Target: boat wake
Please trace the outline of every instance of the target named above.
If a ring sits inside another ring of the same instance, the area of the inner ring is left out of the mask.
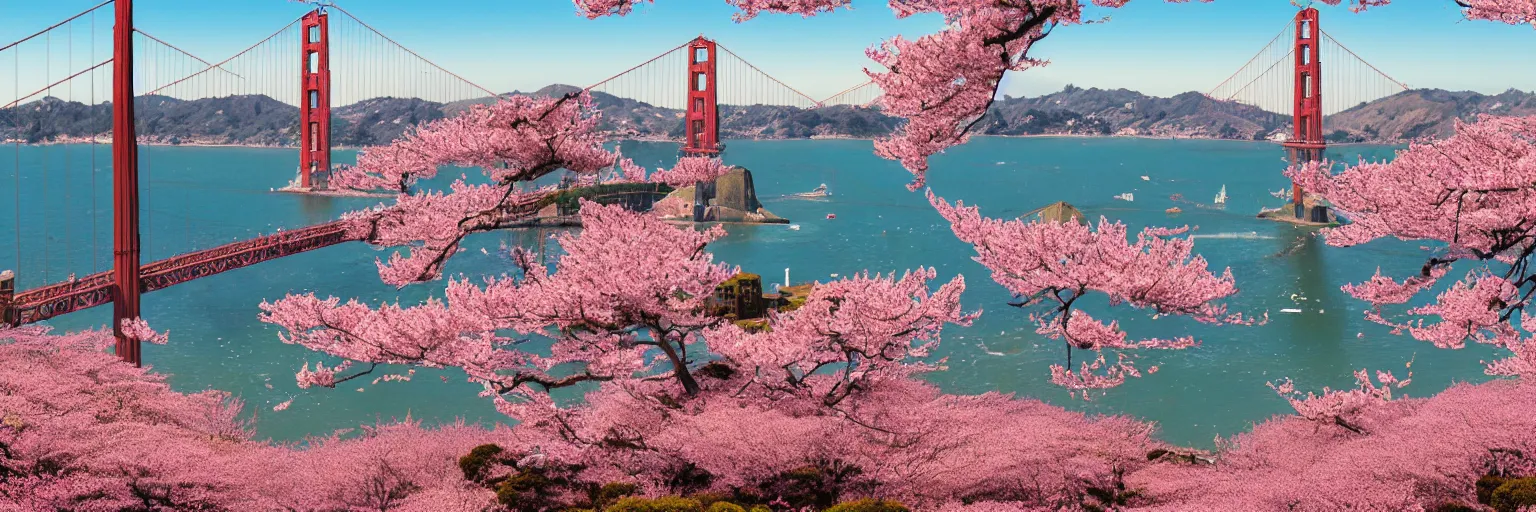
[[[1245,233],[1237,232],[1231,232],[1227,233],[1193,234],[1188,237],[1191,239],[1274,239],[1277,237],[1266,235],[1261,235],[1255,232],[1249,232]]]

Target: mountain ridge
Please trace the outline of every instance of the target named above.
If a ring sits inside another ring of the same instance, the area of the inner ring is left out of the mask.
[[[974,129],[982,135],[1070,135],[1253,140],[1278,139],[1290,132],[1291,117],[1191,92],[1168,97],[1149,96],[1129,89],[1084,89],[1069,85],[1057,92],[1035,97],[997,99]],[[186,100],[157,95],[135,98],[138,134],[149,143],[294,146],[298,138],[298,108],[262,95]],[[1472,120],[1479,114],[1536,115],[1536,93],[1512,89],[1496,95],[1418,88],[1357,106],[1324,119],[1329,142],[1399,142],[1425,136],[1444,137],[1452,133],[1456,121]],[[879,108],[842,105],[809,109],[762,105],[719,105],[721,138],[725,139],[872,138],[888,135],[898,128],[901,120],[883,114]],[[363,147],[389,143],[420,122],[436,120],[494,100],[490,97],[445,103],[417,99],[385,97],[333,108],[332,143],[344,147]],[[90,105],[49,97],[0,111],[0,139],[29,143],[82,141],[110,133],[110,103]],[[682,111],[594,91],[593,105],[605,115],[599,127],[634,139],[679,140],[683,134]],[[514,91],[500,95],[552,96],[578,91],[578,87],[556,84],[529,92]]]

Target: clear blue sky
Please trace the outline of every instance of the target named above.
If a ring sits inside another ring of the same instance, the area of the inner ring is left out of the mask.
[[[430,2],[399,0],[340,0],[343,7],[417,52],[493,90],[531,90],[551,83],[588,84],[631,66],[701,33],[720,41],[757,66],[816,98],[864,81],[865,48],[897,33],[913,38],[939,29],[942,19],[931,16],[897,20],[882,0],[854,0],[855,9],[804,20],[797,16],[767,15],[740,25],[729,20],[733,10],[720,0],[660,0],[627,17],[586,20],[565,0],[471,0]],[[1049,66],[1008,77],[1004,92],[1016,96],[1052,92],[1069,83],[1083,87],[1128,88],[1156,95],[1208,90],[1241,66],[1285,25],[1296,9],[1286,0],[1219,0],[1215,3],[1169,4],[1151,0],[1139,0],[1120,10],[1090,9],[1097,16],[1111,14],[1110,23],[1063,28],[1038,45],[1031,56],[1053,60]],[[1394,5],[1360,14],[1321,5],[1323,28],[1376,66],[1409,85],[1495,93],[1511,88],[1536,91],[1536,28],[1464,21],[1450,0],[1400,0]],[[136,0],[138,24],[144,30],[210,60],[220,60],[275,31],[307,10],[305,5],[277,0],[228,0],[222,1]],[[0,40],[9,42],[95,4],[99,0],[52,0],[45,2],[7,1],[0,16]]]

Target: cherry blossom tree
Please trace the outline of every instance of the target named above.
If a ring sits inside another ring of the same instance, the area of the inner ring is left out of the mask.
[[[1040,334],[1062,341],[1067,349],[1067,364],[1051,366],[1052,382],[1074,390],[1113,387],[1141,374],[1128,357],[1118,353],[1116,363],[1107,364],[1102,352],[1107,349],[1184,349],[1198,344],[1194,338],[1131,340],[1114,320],[1106,324],[1081,311],[1077,301],[1093,291],[1107,296],[1111,305],[1127,304],[1133,307],[1154,309],[1159,315],[1184,315],[1205,323],[1246,322],[1239,314],[1228,314],[1225,307],[1214,302],[1237,292],[1230,268],[1219,276],[1211,274],[1203,257],[1192,255],[1193,244],[1189,239],[1172,237],[1185,229],[1145,228],[1133,243],[1128,243],[1126,225],[1101,219],[1097,228],[1074,222],[1006,220],[983,218],[977,208],[950,204],[929,191],[928,198],[959,239],[976,247],[976,260],[993,272],[993,278],[1020,299],[1014,306],[1030,310],[1029,318]],[[1072,371],[1072,349],[1099,351],[1099,357]]]
[[[274,444],[254,440],[250,418],[241,413],[243,402],[221,391],[178,393],[167,385],[166,376],[127,364],[105,351],[115,342],[110,330],[55,334],[45,327],[0,328],[0,506],[0,510],[462,510],[483,508],[495,501],[488,490],[473,488],[457,476],[456,460],[475,445],[507,439],[508,431],[454,423],[430,430],[409,419],[366,428],[357,433],[312,439],[303,446]]]
[[[1464,8],[1464,12],[1467,18],[1493,21],[1511,24],[1532,24],[1536,27],[1536,1],[1530,0],[1454,0],[1457,4]]]
[[[1375,306],[1366,317],[1442,348],[1461,348],[1467,340],[1507,348],[1515,353],[1512,359],[1491,364],[1487,372],[1498,375],[1527,374],[1536,364],[1536,347],[1514,322],[1528,331],[1535,323],[1528,308],[1532,293],[1536,293],[1536,274],[1530,267],[1536,248],[1536,187],[1536,117],[1522,118],[1486,116],[1473,123],[1458,122],[1455,135],[1444,140],[1415,142],[1389,162],[1363,162],[1334,175],[1331,162],[1312,162],[1292,169],[1289,173],[1306,191],[1321,194],[1352,222],[1323,231],[1330,245],[1348,247],[1387,237],[1437,243],[1419,273],[1398,281],[1378,273],[1366,282],[1343,287],[1346,292]],[[1462,259],[1483,263],[1439,294],[1433,302],[1406,310],[1407,319],[1394,319],[1380,308],[1405,304],[1433,287]]]
[[[407,248],[377,263],[383,281],[398,286],[439,278],[446,261],[460,249],[461,241],[469,234],[502,228],[529,219],[553,190],[549,188],[520,191],[513,185],[536,179],[562,169],[582,176],[591,185],[600,171],[611,168],[620,180],[640,181],[646,173],[631,161],[601,147],[606,136],[596,129],[601,119],[585,92],[555,97],[514,96],[490,105],[477,105],[459,115],[427,123],[388,145],[364,150],[355,166],[343,166],[330,181],[336,189],[369,192],[386,191],[398,194],[394,204],[348,214],[349,235],[376,245]],[[711,179],[729,170],[716,162],[699,159],[681,159],[676,169],[654,173],[652,181],[680,186]],[[447,191],[414,191],[420,180],[435,177],[442,166],[479,167],[490,183],[470,184],[462,178],[453,182]]]
[[[564,253],[552,273],[521,251],[514,252],[517,274],[476,286],[465,280],[450,281],[445,300],[408,307],[388,305],[373,309],[358,303],[302,295],[263,305],[263,320],[285,328],[284,340],[347,359],[340,366],[300,370],[300,385],[332,386],[371,372],[378,363],[460,367],[484,386],[501,411],[519,420],[523,446],[541,446],[552,459],[589,468],[585,475],[594,479],[631,478],[644,468],[648,485],[658,486],[688,467],[719,471],[719,485],[743,484],[764,474],[740,474],[707,462],[722,454],[698,450],[690,440],[703,423],[724,415],[735,421],[749,421],[749,411],[782,418],[782,426],[793,430],[853,429],[842,435],[853,440],[861,432],[921,439],[911,424],[894,423],[892,408],[909,402],[882,395],[880,390],[907,389],[928,401],[941,400],[932,389],[902,383],[943,363],[929,357],[944,324],[969,322],[973,315],[960,312],[961,278],[928,292],[935,271],[923,268],[898,277],[863,274],[817,286],[799,309],[771,317],[764,332],[748,332],[709,313],[704,300],[736,270],[713,261],[703,246],[724,233],[718,226],[704,231],[671,226],[654,217],[586,202],[581,209],[583,231],[558,238]],[[577,386],[595,386],[582,406],[558,407],[550,391]],[[803,446],[762,470],[789,471],[814,453]],[[497,333],[504,330],[552,339],[546,355],[533,352],[529,341],[509,339]],[[869,449],[895,443],[851,444]]]

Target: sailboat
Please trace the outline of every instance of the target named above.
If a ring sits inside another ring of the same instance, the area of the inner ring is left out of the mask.
[[[1215,197],[1213,202],[1217,205],[1224,205],[1226,202],[1228,197],[1227,195],[1225,186],[1223,185],[1219,192]]]

